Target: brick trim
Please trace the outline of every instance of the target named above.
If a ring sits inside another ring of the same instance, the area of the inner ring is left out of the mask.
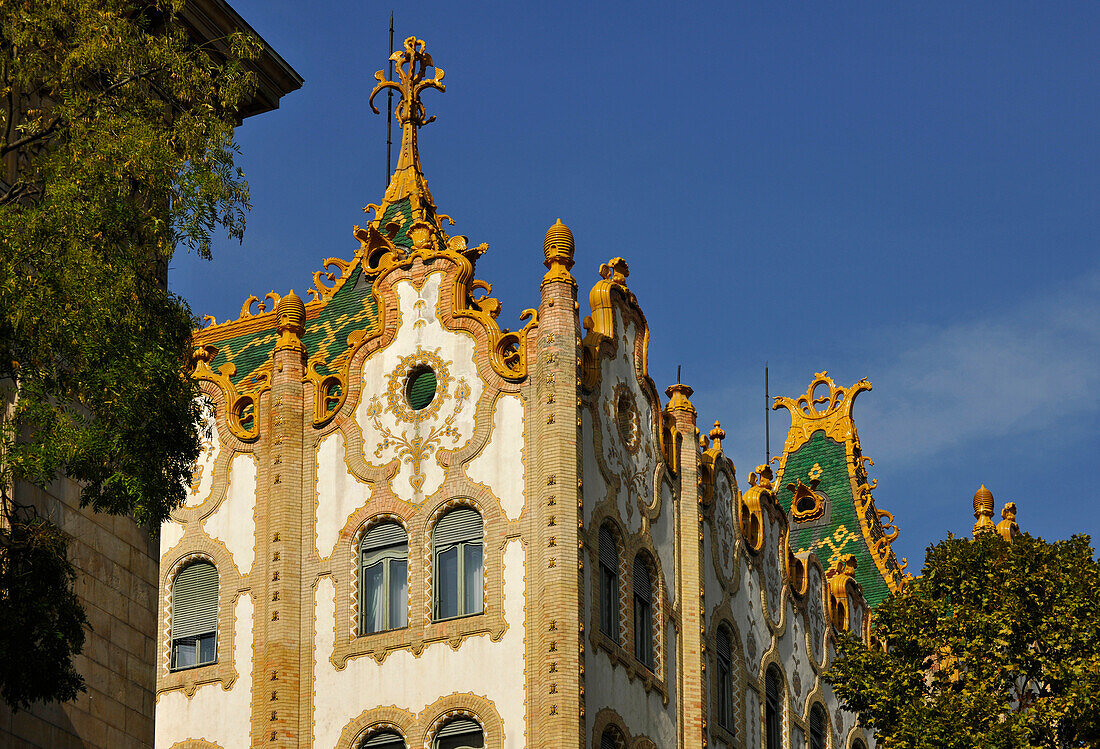
[[[238,677],[235,665],[235,610],[238,596],[250,593],[246,583],[247,578],[238,573],[226,548],[195,530],[197,524],[188,524],[185,534],[186,544],[182,541],[175,548],[190,550],[178,553],[172,561],[162,560],[161,565],[158,637],[157,696],[181,688],[189,699],[200,685],[221,682],[223,689],[230,689]],[[171,645],[171,587],[176,575],[188,564],[202,560],[213,563],[218,572],[217,661],[213,664],[177,671],[170,671]]]

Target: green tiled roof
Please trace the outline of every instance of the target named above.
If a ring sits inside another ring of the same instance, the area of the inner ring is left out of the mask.
[[[827,523],[801,522],[791,520],[791,546],[799,552],[814,551],[826,566],[831,566],[843,557],[852,554],[857,560],[856,577],[869,604],[874,607],[890,593],[890,587],[879,570],[864,537],[857,511],[849,469],[849,458],[845,445],[826,436],[825,431],[817,431],[803,444],[787,456],[777,487],[777,500],[789,515],[793,492],[787,485],[800,481],[809,487],[815,478],[819,481],[814,491],[825,496],[828,502]],[[872,502],[864,511],[870,516],[864,519],[873,534],[872,543],[883,534]]]
[[[343,284],[313,319],[307,319],[303,341],[309,357],[322,353],[317,370],[323,375],[331,374],[342,366],[348,354],[347,336],[355,330],[373,330],[379,322],[378,308],[369,283],[363,282],[361,269],[357,265]],[[222,340],[214,344],[218,351],[210,366],[216,373],[226,363],[236,364],[236,371],[230,379],[238,390],[243,393],[254,389],[270,369],[271,357],[278,335],[275,329],[275,318],[271,315],[269,327]]]

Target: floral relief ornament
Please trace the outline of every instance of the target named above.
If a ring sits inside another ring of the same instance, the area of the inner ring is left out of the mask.
[[[425,479],[422,464],[448,440],[455,446],[462,435],[454,422],[472,393],[470,387],[464,378],[459,378],[450,397],[447,392],[451,380],[446,363],[438,355],[438,349],[428,352],[419,347],[416,352],[401,358],[393,371],[387,376],[388,386],[385,395],[386,405],[375,395],[371,400],[366,414],[382,437],[374,452],[375,457],[381,459],[385,451],[392,447],[396,449],[396,456],[404,463],[411,464],[412,472],[409,481],[415,492],[421,492]],[[436,394],[428,405],[418,410],[411,407],[405,396],[410,377],[426,368],[431,369],[436,378]],[[451,398],[455,401],[453,409],[440,424],[428,429],[424,423],[439,413],[445,401]],[[391,413],[399,423],[409,424],[412,429],[402,429],[399,434],[382,423],[381,416],[385,413]]]

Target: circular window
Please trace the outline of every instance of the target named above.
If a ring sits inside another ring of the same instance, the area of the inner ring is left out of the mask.
[[[637,449],[639,440],[639,417],[632,394],[624,386],[620,386],[615,401],[615,421],[620,435],[627,449],[632,452]]]
[[[412,370],[407,377],[405,392],[406,400],[411,408],[416,411],[422,410],[431,404],[435,397],[437,386],[437,380],[435,372],[431,368],[424,366],[420,366]]]

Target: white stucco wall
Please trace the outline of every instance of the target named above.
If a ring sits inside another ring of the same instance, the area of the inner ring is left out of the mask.
[[[257,461],[254,455],[247,453],[237,453],[230,464],[228,489],[225,497],[215,512],[203,521],[202,528],[212,539],[223,542],[229,552],[239,572],[245,575],[251,570],[255,556],[255,520],[257,469]]]
[[[316,664],[313,726],[315,747],[334,747],[345,726],[366,708],[378,705],[392,705],[417,713],[442,696],[453,693],[474,693],[494,702],[504,725],[506,749],[520,749],[525,746],[525,553],[521,540],[508,541],[504,554],[504,611],[508,628],[500,642],[492,642],[488,634],[469,637],[456,651],[444,642],[428,645],[418,658],[407,651],[394,651],[380,664],[368,656],[351,659],[343,670],[336,670],[329,660],[335,641],[335,589],[330,577],[321,578],[316,588],[315,607],[314,653]]]
[[[509,520],[518,519],[524,508],[524,403],[518,395],[502,395],[497,399],[490,442],[475,459],[466,465],[467,475],[474,481],[485,484],[501,502],[502,508]]]
[[[317,449],[316,464],[317,487],[316,492],[316,530],[315,547],[319,556],[324,559],[330,556],[349,517],[359,508],[369,502],[372,492],[370,485],[357,479],[349,470],[345,458],[345,441],[342,433],[338,431],[325,437]]]
[[[181,689],[158,695],[156,706],[155,749],[167,749],[177,742],[189,739],[201,739],[226,749],[246,749],[250,747],[253,651],[253,601],[250,594],[246,592],[238,596],[234,610],[235,628],[235,667],[238,677],[228,691],[219,683],[200,685],[189,699]]]

